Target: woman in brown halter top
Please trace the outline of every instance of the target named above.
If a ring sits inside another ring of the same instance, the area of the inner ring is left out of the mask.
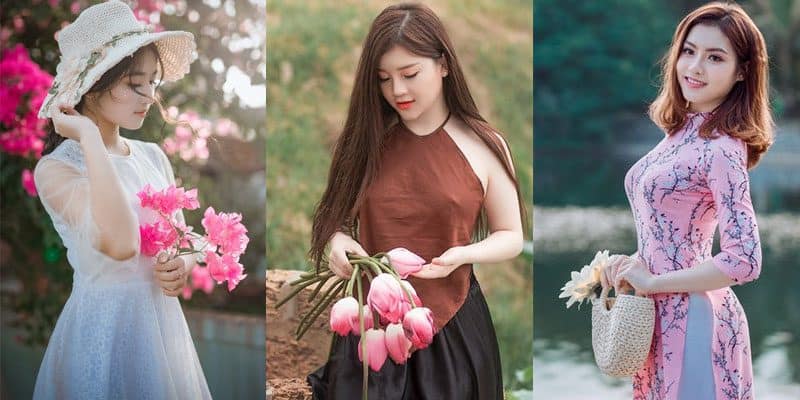
[[[430,347],[415,351],[403,366],[387,360],[379,372],[369,373],[369,398],[375,399],[503,399],[503,388],[498,346],[489,310],[472,271],[472,264],[498,262],[516,257],[522,250],[524,210],[506,141],[479,115],[450,41],[438,17],[429,8],[415,3],[388,6],[374,21],[367,36],[359,63],[346,123],[335,149],[326,190],[315,213],[310,254],[317,267],[327,263],[336,274],[349,277],[351,270],[346,253],[366,255],[404,246],[430,262],[410,279],[424,305],[433,311],[437,332]],[[308,377],[316,399],[359,399],[362,388],[362,367],[357,355],[358,337],[335,337],[328,363]]]

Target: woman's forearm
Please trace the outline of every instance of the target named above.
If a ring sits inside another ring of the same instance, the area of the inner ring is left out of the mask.
[[[684,269],[654,276],[653,281],[653,293],[664,293],[697,292],[714,290],[734,285],[735,281],[721,271],[714,265],[712,260],[708,260],[691,268]]]
[[[97,247],[99,251],[117,260],[127,259],[135,255],[139,245],[138,225],[137,220],[130,205],[130,201],[126,196],[116,172],[112,165],[101,137],[99,133],[93,135],[83,135],[80,142],[83,151],[88,174],[89,186],[90,211],[98,234]]]
[[[499,230],[492,233],[482,241],[465,246],[469,255],[470,263],[493,263],[505,261],[513,258],[520,254],[523,248],[523,237],[522,233],[511,230]]]

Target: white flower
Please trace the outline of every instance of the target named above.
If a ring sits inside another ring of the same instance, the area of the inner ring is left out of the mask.
[[[589,265],[593,272],[593,277],[598,283],[600,280],[600,276],[602,272],[607,266],[609,264],[610,258],[608,249],[603,251],[598,251],[593,259]]]
[[[600,283],[601,274],[604,268],[608,265],[610,257],[608,249],[603,251],[598,251],[589,265],[585,265],[580,271],[571,271],[571,281],[566,282],[560,293],[559,298],[568,298],[566,305],[567,309],[576,302],[580,305],[584,300],[595,298],[594,290]]]

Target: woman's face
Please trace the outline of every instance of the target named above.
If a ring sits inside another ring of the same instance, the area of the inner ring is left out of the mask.
[[[689,31],[676,64],[677,77],[684,98],[690,102],[690,110],[694,112],[707,112],[712,111],[724,101],[736,82],[743,79],[734,50],[729,40],[718,27],[698,24]]]
[[[129,76],[125,76],[112,86],[110,90],[98,96],[93,112],[112,124],[128,129],[137,129],[141,127],[148,110],[154,99],[158,66],[156,58],[152,51],[144,51],[140,55]]]
[[[444,105],[444,99],[442,94],[443,78],[447,73],[442,63],[442,57],[438,60],[413,54],[401,46],[394,46],[382,56],[379,62],[378,77],[383,97],[397,112],[403,121],[414,121],[426,116],[431,110],[439,108]]]

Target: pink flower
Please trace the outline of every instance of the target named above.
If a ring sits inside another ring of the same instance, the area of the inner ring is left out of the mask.
[[[172,185],[166,189],[166,196],[172,199],[181,208],[190,210],[194,210],[200,207],[197,195],[197,188],[186,190],[183,188]]]
[[[243,267],[238,261],[238,257],[235,257],[228,253],[219,256],[215,251],[206,251],[206,262],[208,273],[217,283],[228,282],[228,288],[229,292],[236,288],[239,282],[247,276],[243,272]]]
[[[183,249],[196,249],[196,247],[201,240],[201,238],[193,235],[192,233],[194,228],[191,226],[184,224],[186,223],[175,220],[174,219],[173,223],[176,229],[178,229],[182,234],[180,240],[179,247]]]
[[[33,197],[37,197],[37,192],[32,172],[25,168],[22,172],[22,185],[25,190],[29,196]]]
[[[405,287],[410,294],[415,306],[419,307],[423,305],[415,290],[411,284],[407,281],[405,280],[401,280],[401,284]],[[408,300],[408,296],[404,291],[404,299],[407,303]]]
[[[41,155],[45,133],[46,121],[38,119],[38,111],[42,104],[52,83],[53,77],[43,70],[28,57],[27,49],[23,45],[19,44],[14,47],[0,51],[0,100],[0,123],[3,132],[0,136],[0,150],[10,154],[31,157],[38,159]],[[4,35],[7,31],[5,27],[1,29]]]
[[[369,306],[378,312],[382,319],[391,323],[399,322],[402,318],[404,313],[404,294],[402,289],[396,278],[392,275],[387,273],[381,273],[372,280],[367,299]]]
[[[357,300],[352,297],[344,297],[336,302],[332,307],[330,313],[330,324],[331,330],[342,336],[346,336],[351,332],[352,320],[358,320],[358,313],[359,305]]]
[[[24,20],[21,15],[15,15],[12,20],[14,28],[17,33],[21,33],[24,29],[25,25]]]
[[[207,294],[210,294],[213,290],[214,286],[214,282],[209,272],[208,268],[201,267],[196,265],[192,270],[191,275],[191,288],[195,290],[201,290]]]
[[[435,327],[433,321],[433,316],[431,310],[425,307],[417,307],[406,313],[403,319],[403,326],[406,336],[411,342],[416,349],[421,349],[426,348],[432,342],[435,331]]]
[[[388,355],[385,339],[385,332],[380,329],[368,329],[359,342],[359,358],[363,363],[362,352],[362,341],[366,340],[367,363],[373,371],[379,371],[386,360]]]
[[[373,316],[371,309],[368,305],[364,305],[362,309],[363,318],[364,322],[364,330],[370,329],[374,327],[374,323]],[[357,317],[351,321],[351,333],[358,336],[360,335],[360,323]]]
[[[409,275],[417,272],[421,270],[426,261],[422,258],[414,253],[404,248],[396,248],[389,251],[387,254],[390,264],[401,277],[405,279]]]
[[[175,127],[174,136],[165,139],[163,145],[165,152],[170,155],[176,154],[185,161],[191,161],[195,159],[204,160],[209,157],[209,151],[207,145],[207,138],[212,135],[213,125],[211,121],[201,118],[197,112],[189,111],[179,114],[178,108],[170,107],[168,110],[168,115],[182,123]],[[227,126],[222,129],[232,129]]]
[[[221,118],[216,120],[215,127],[215,132],[217,136],[223,137],[231,135],[238,135],[239,129],[235,122],[227,118]]]
[[[330,325],[332,330],[342,336],[345,336],[351,333],[356,336],[360,336],[360,324],[358,312],[358,303],[356,299],[352,297],[346,297],[337,301],[331,309],[330,320]],[[373,319],[371,311],[369,307],[364,305],[362,309],[365,330],[373,328]]]
[[[192,296],[193,292],[193,288],[188,285],[185,285],[182,290],[182,298],[184,298],[186,300],[190,300]]]
[[[404,364],[410,355],[410,352],[412,344],[405,335],[403,325],[398,323],[396,324],[390,324],[386,326],[385,337],[386,347],[390,358],[397,364]]]
[[[241,214],[235,213],[222,213],[216,214],[213,207],[209,207],[205,212],[201,222],[207,233],[208,242],[212,245],[219,246],[223,253],[229,253],[236,258],[245,251],[249,239],[246,234],[247,230],[241,222]]]
[[[400,282],[403,287],[408,289],[403,291],[403,295],[402,300],[399,312],[402,316],[416,306],[418,307],[422,305],[421,301],[417,295],[416,292],[409,282],[405,280],[401,280]],[[408,293],[410,293],[413,304],[409,299]]]
[[[243,273],[243,265],[238,262],[238,257],[234,257],[229,254],[224,254],[222,257],[223,261],[227,266],[226,276],[228,284],[228,291],[230,292],[235,289],[238,285],[247,275]]]
[[[187,191],[183,188],[172,185],[161,191],[155,191],[148,183],[137,195],[143,208],[147,208],[155,210],[165,216],[171,216],[177,211],[183,209],[187,209],[191,210],[199,208],[199,202],[197,198],[197,189],[192,189]]]
[[[222,258],[214,251],[206,251],[205,261],[207,266],[208,271],[211,277],[218,283],[224,282],[226,278],[226,265],[222,262]]]
[[[140,252],[145,255],[151,257],[156,256],[160,251],[168,249],[176,243],[179,238],[177,232],[165,221],[161,220],[151,224],[140,225]]]

